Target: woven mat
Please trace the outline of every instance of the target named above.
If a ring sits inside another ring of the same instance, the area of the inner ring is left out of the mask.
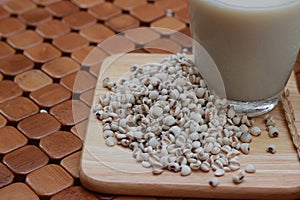
[[[102,61],[109,55],[127,50],[132,52],[153,53],[179,52],[183,50],[191,51],[191,41],[184,38],[178,32],[190,36],[187,0],[74,0],[70,1],[48,0],[8,0],[0,1],[0,110],[0,199],[133,199],[141,199],[141,197],[129,197],[92,193],[81,186],[78,172],[79,162],[88,114],[92,102],[93,92]],[[98,62],[88,62],[84,60],[99,43],[117,34],[116,45],[103,45],[97,50]],[[159,31],[149,29],[142,34],[134,29],[139,27],[162,27],[174,30],[177,32]],[[294,69],[300,81],[300,58]],[[145,197],[145,199],[167,199],[155,197]],[[80,82],[79,86],[74,87],[76,82]],[[78,114],[73,115],[74,109]]]

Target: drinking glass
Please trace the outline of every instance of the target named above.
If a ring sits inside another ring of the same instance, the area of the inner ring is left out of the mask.
[[[209,89],[213,91],[221,97],[226,97],[231,105],[234,106],[237,112],[245,113],[251,116],[255,116],[263,114],[273,109],[278,102],[292,71],[297,57],[300,44],[300,0],[190,0],[190,22],[193,41],[193,51],[195,63],[200,72],[210,66],[204,66],[202,58],[203,51],[202,47],[207,51],[215,64],[222,80],[225,91],[225,95],[220,93],[220,80],[216,80],[213,74],[206,69],[206,73],[202,76],[208,83]]]

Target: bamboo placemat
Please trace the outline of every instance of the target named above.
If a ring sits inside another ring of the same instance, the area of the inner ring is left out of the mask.
[[[191,52],[191,42],[182,38],[180,34],[169,32],[149,30],[142,35],[137,31],[131,31],[117,36],[118,45],[102,45],[98,50],[97,55],[99,59],[95,62],[85,60],[86,56],[92,51],[97,44],[116,34],[134,28],[155,26],[169,28],[190,36],[187,0],[73,0],[69,1],[53,0],[5,0],[0,2],[0,111],[0,199],[109,199],[139,199],[135,197],[130,197],[93,193],[85,189],[80,182],[78,173],[79,162],[87,119],[100,66],[103,60],[110,55],[125,49],[143,53],[155,53],[178,52],[184,49]],[[298,78],[300,76],[300,65],[298,60],[295,69]],[[162,199],[157,197],[148,197],[147,199]],[[73,87],[80,81],[80,86]],[[73,110],[80,114],[73,115]]]

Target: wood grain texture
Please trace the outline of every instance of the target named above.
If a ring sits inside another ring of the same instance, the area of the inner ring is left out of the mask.
[[[194,172],[189,176],[185,177],[181,177],[179,173],[175,173],[166,171],[159,175],[153,175],[150,169],[143,168],[140,163],[137,163],[131,155],[131,151],[118,146],[112,147],[107,147],[102,136],[101,125],[90,111],[90,115],[83,149],[80,170],[80,179],[82,184],[89,189],[104,193],[137,195],[191,197],[237,199],[261,199],[263,198],[274,199],[282,198],[283,194],[286,199],[291,199],[300,198],[300,163],[290,137],[284,117],[281,102],[271,113],[275,117],[280,134],[279,138],[270,138],[267,133],[263,121],[263,117],[259,117],[255,119],[255,124],[263,129],[261,136],[252,138],[251,147],[251,151],[249,155],[240,155],[241,169],[245,169],[247,164],[252,163],[256,165],[257,172],[254,174],[246,174],[246,180],[241,184],[237,185],[232,182],[232,175],[236,172],[228,172],[224,176],[219,178],[220,183],[218,187],[214,188],[210,187],[208,183],[209,179],[214,176],[212,172],[205,173],[200,171]],[[118,80],[129,71],[129,67],[133,64],[142,64],[159,61],[166,55],[144,54],[128,54],[121,57],[116,60],[116,56],[107,58],[101,68],[95,92],[93,104],[97,103],[99,96],[108,91],[102,88],[102,79],[108,75],[113,80]],[[300,127],[300,96],[297,90],[295,79],[292,74],[292,76],[288,83],[288,87],[291,93],[290,97],[294,108],[296,120],[296,126]],[[270,154],[266,152],[266,147],[270,144],[275,144],[277,147],[277,154]]]
[[[26,200],[30,199],[31,200],[38,200],[39,198],[30,188],[30,187],[23,183],[17,182],[1,189],[0,190],[0,195],[2,199],[11,199]]]
[[[49,164],[28,174],[25,181],[27,185],[31,187],[35,192],[38,195],[44,197],[49,197],[67,188],[68,188],[74,184],[74,180],[61,166],[54,164]]]

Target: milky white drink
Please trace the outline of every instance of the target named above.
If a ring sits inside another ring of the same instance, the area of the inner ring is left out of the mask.
[[[300,44],[300,0],[190,0],[190,14],[192,37],[204,47],[217,65],[223,79],[226,92],[226,96],[228,100],[248,102],[270,100],[276,105],[278,98],[284,87],[289,77],[296,59]],[[198,54],[199,52],[194,44],[194,52],[196,64],[200,63]]]

